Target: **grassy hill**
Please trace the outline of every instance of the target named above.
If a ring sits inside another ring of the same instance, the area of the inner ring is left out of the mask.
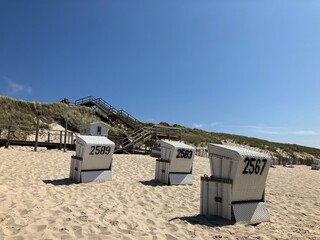
[[[45,129],[49,129],[51,123],[57,123],[64,126],[66,117],[68,119],[68,129],[72,131],[79,132],[79,127],[84,124],[100,120],[104,121],[108,118],[104,114],[86,107],[79,106],[75,107],[60,103],[56,103],[50,104],[22,101],[0,96],[0,128],[5,128],[10,125],[15,126],[21,129],[35,128],[37,115],[39,115],[41,120],[41,127]],[[265,140],[243,136],[221,133],[208,132],[198,129],[192,129],[177,125],[172,126],[181,128],[182,134],[182,140],[197,147],[204,147],[209,143],[229,143],[241,145],[250,148],[258,149],[261,151],[267,152],[277,159],[289,159],[295,163],[309,161],[313,158],[320,158],[320,149],[313,148],[292,144],[286,144],[270,142]],[[110,137],[121,138],[129,135],[132,131],[122,126],[112,126],[110,133]],[[162,121],[161,125],[171,126]]]
[[[49,129],[51,123],[57,123],[63,127],[67,118],[68,120],[68,130],[79,132],[79,127],[84,124],[101,120],[104,121],[107,117],[102,113],[98,112],[86,107],[80,106],[76,107],[61,103],[56,103],[50,104],[31,102],[22,101],[0,96],[0,128],[4,128],[10,125],[22,130],[35,128],[37,116],[40,116],[41,124],[40,128]],[[127,136],[129,130],[120,128],[115,126],[110,130],[110,134],[121,137]]]

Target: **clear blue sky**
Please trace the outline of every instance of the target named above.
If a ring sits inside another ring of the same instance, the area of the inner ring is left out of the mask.
[[[31,101],[57,102],[64,98],[76,99],[90,95],[102,98],[119,109],[124,109],[140,120],[158,123],[162,121],[217,132],[223,132],[261,138],[272,141],[320,147],[320,48],[320,1],[316,0],[162,0],[103,0],[99,1],[67,0],[32,0],[28,1],[10,0],[0,0],[0,95]]]

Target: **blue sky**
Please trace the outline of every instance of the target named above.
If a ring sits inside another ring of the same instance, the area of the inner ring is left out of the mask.
[[[320,1],[314,0],[207,0],[114,0],[92,1],[74,0],[38,1],[0,0],[0,95],[26,100],[52,103],[67,98],[74,100],[90,95],[102,98],[117,108],[125,110],[142,121],[158,123],[162,121],[217,132],[223,132],[261,138],[272,141],[320,147],[320,109],[317,105],[320,101]]]

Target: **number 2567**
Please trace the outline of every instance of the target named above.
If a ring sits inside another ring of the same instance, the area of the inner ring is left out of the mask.
[[[244,162],[246,163],[245,168],[243,170],[242,174],[257,174],[262,175],[263,171],[265,168],[266,162],[267,164],[267,159],[263,159],[249,158],[245,158]]]

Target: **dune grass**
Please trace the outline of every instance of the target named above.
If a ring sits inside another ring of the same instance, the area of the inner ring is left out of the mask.
[[[11,126],[17,127],[21,129],[35,129],[37,116],[40,116],[41,124],[41,128],[49,129],[49,124],[53,123],[57,123],[63,126],[68,118],[68,130],[79,132],[80,126],[88,123],[102,120],[105,121],[109,118],[102,113],[83,106],[71,106],[61,103],[53,103],[49,104],[43,103],[29,102],[17,100],[11,98],[0,96],[0,128]],[[187,128],[176,124],[172,126],[181,128],[182,134],[182,140],[197,147],[206,147],[208,143],[223,143],[230,142],[241,145],[245,145],[250,147],[257,148],[270,152],[276,158],[288,158],[298,160],[302,159],[311,161],[312,157],[320,158],[320,149],[291,144],[277,143],[255,138],[230,134],[208,132],[198,129]],[[120,139],[127,136],[132,133],[132,130],[110,123],[112,127],[109,133],[110,138]],[[159,124],[166,126],[170,126],[168,123],[162,122]],[[152,123],[146,123],[146,125],[152,125]]]

